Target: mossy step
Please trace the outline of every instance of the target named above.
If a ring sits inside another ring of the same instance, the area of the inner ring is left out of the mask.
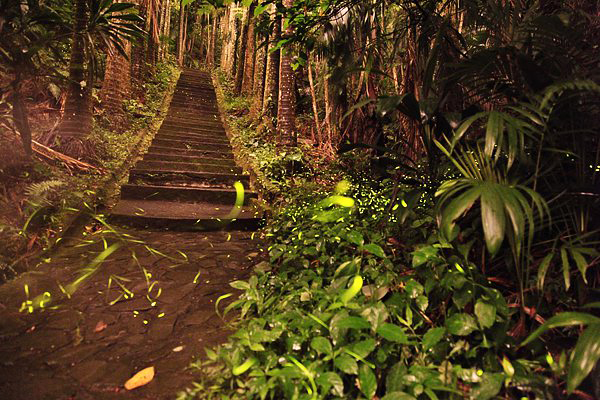
[[[148,153],[144,155],[143,160],[150,161],[171,161],[176,162],[199,163],[203,163],[219,165],[232,166],[236,165],[234,160],[230,158],[212,158],[205,156],[190,156],[179,154],[168,154],[152,153]]]
[[[213,143],[220,143],[229,144],[229,140],[225,134],[218,135],[208,135],[189,133],[190,132],[184,133],[180,131],[176,132],[178,133],[166,131],[159,131],[155,137],[155,138],[162,139],[192,141],[204,142]]]
[[[241,174],[242,170],[240,167],[220,164],[212,164],[204,162],[192,163],[188,162],[166,161],[146,160],[142,160],[136,163],[135,169],[165,171],[184,171],[185,173],[190,172],[204,172],[230,174]]]
[[[183,156],[216,158],[229,159],[233,160],[233,153],[230,151],[198,149],[185,149],[166,147],[153,144],[148,150],[148,154],[165,155],[179,155]]]
[[[126,184],[121,187],[121,199],[134,200],[132,199],[142,200],[163,201],[200,202],[210,204],[214,204],[234,206],[238,195],[235,189],[223,188],[174,186],[156,185],[144,185]],[[248,205],[250,200],[257,197],[256,192],[246,191],[242,191],[244,205]]]
[[[175,169],[170,170],[144,169],[136,167],[130,171],[129,183],[136,184],[160,184],[183,185],[190,185],[206,187],[207,186],[222,187],[230,187],[236,182],[241,182],[245,187],[249,187],[249,176],[240,174],[230,173],[208,172],[200,172]]]
[[[262,213],[256,209],[251,207],[234,208],[226,206],[221,207],[206,203],[186,203],[166,201],[136,200],[120,200],[112,210],[109,219],[111,223],[135,227],[140,227],[148,229],[160,229],[194,231],[225,230],[252,230],[258,227],[262,219]]]
[[[179,140],[175,140],[161,139],[158,138],[153,140],[152,144],[157,146],[166,147],[170,147],[174,149],[206,150],[217,151],[231,151],[231,148],[229,144],[219,143],[204,143],[188,141]]]

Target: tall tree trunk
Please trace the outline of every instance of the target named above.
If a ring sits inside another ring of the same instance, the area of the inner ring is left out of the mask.
[[[279,73],[280,55],[281,51],[279,48],[278,50],[269,52],[266,69],[263,108],[263,114],[273,120],[277,115],[278,103],[279,81]],[[275,47],[281,38],[281,17],[273,11],[274,26],[272,38],[269,41],[269,48]]]
[[[319,117],[318,110],[317,100],[314,82],[312,70],[311,58],[310,55],[307,61],[306,66],[308,70],[308,76],[310,88],[312,103],[313,112],[314,116],[315,130],[317,134],[317,141],[319,145],[323,145],[323,139],[321,133]]]
[[[32,151],[32,136],[28,118],[27,108],[22,96],[21,87],[21,74],[17,71],[15,78],[12,84],[13,88],[12,93],[9,99],[12,106],[12,114],[15,126],[20,135],[25,152],[28,157],[31,157]]]
[[[223,21],[222,25],[221,38],[221,45],[220,66],[223,71],[227,71],[227,60],[229,44],[231,33],[230,23],[231,7],[227,7],[223,16],[222,17]]]
[[[294,146],[298,143],[295,131],[295,107],[294,84],[294,72],[291,65],[292,60],[291,49],[287,48],[282,51],[280,62],[279,102],[277,116],[277,129],[280,140],[280,144],[284,146]],[[291,23],[288,23],[284,35],[284,39],[293,35],[293,27]],[[291,8],[293,4],[293,0],[283,0],[284,7]]]
[[[240,38],[240,48],[238,54],[238,64],[236,69],[235,80],[235,84],[234,91],[237,95],[241,93],[245,69],[246,57],[246,53],[248,41],[249,23],[250,17],[250,13],[248,9],[245,15]]]
[[[177,51],[177,59],[179,66],[183,65],[184,52],[185,48],[185,9],[184,0],[180,0],[179,28],[178,42]]]
[[[100,96],[105,111],[118,117],[123,115],[123,111],[122,102],[129,97],[131,90],[131,66],[130,62],[131,48],[131,42],[125,42],[125,55],[118,52],[116,48],[112,47],[107,57],[106,68]]]
[[[230,49],[229,70],[227,71],[227,75],[232,78],[236,78],[236,70],[238,63],[238,51],[237,51],[239,43],[240,33],[241,28],[239,19],[234,17],[233,26],[233,37],[234,39],[231,44]]]
[[[216,44],[219,25],[219,18],[216,10],[212,15],[212,24],[211,33],[208,46],[207,52],[206,63],[209,67],[213,67],[215,64],[216,48]]]
[[[153,34],[151,31],[151,23],[146,1],[138,2],[140,16],[145,20],[145,27],[147,34],[144,40],[137,41],[132,44],[131,55],[131,70],[130,70],[132,85],[132,89],[137,93],[133,93],[136,97],[141,94],[141,85],[145,76],[144,65],[144,56],[145,46],[147,42]]]
[[[59,134],[61,138],[61,149],[76,158],[89,155],[83,141],[91,129],[92,119],[92,110],[91,95],[92,85],[85,73],[85,55],[83,34],[86,29],[88,12],[86,0],[75,0],[75,15],[73,41],[70,54],[69,77],[69,84],[65,106],[64,115],[59,127]]]
[[[129,97],[131,93],[131,48],[132,46],[130,41],[125,41],[123,50],[125,54],[121,54],[114,45],[111,44],[108,50],[105,72],[101,90],[99,96],[105,111],[110,114],[109,117],[113,122],[121,122],[124,112],[122,105],[123,100]]]
[[[255,36],[255,23],[254,12],[255,4],[253,1],[248,11],[248,21],[247,42],[245,56],[245,65],[242,88],[241,89],[243,94],[248,95],[252,94],[254,81],[254,73],[256,53],[255,48],[256,39]]]
[[[257,50],[253,81],[254,81],[253,87],[254,99],[251,109],[251,115],[256,118],[262,112],[266,74],[267,56],[268,58],[267,50],[269,39],[268,31],[264,38],[264,45],[260,45],[257,35],[257,44],[261,46]]]

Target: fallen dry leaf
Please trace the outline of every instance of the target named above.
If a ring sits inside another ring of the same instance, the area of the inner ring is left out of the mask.
[[[133,375],[130,379],[125,382],[124,387],[128,390],[132,390],[138,387],[145,385],[150,382],[154,378],[155,370],[153,366],[144,369]]]
[[[104,321],[100,320],[96,325],[94,332],[97,333],[101,332],[105,329],[107,328],[107,324]]]

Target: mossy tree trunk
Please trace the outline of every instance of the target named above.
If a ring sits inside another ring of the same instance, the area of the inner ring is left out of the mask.
[[[87,27],[88,5],[86,0],[75,0],[75,16],[69,67],[69,84],[63,118],[59,127],[60,144],[59,148],[66,153],[76,158],[81,158],[85,156],[91,156],[89,147],[85,143],[86,137],[91,130],[92,122],[92,110],[91,93],[93,85],[88,74],[86,78],[86,57],[84,45],[84,36]]]
[[[243,81],[241,90],[243,95],[248,95],[252,94],[254,82],[254,73],[256,53],[255,21],[254,14],[255,4],[252,3],[248,12],[248,19],[247,42],[245,54],[245,64],[243,76]]]
[[[279,73],[280,55],[281,51],[278,49],[269,53],[266,69],[263,108],[263,114],[268,117],[274,120],[277,114],[279,83]],[[269,42],[270,43],[269,48],[272,49],[278,43],[281,38],[281,16],[274,13],[272,17],[274,20],[274,26],[272,36]]]
[[[279,143],[284,146],[295,146],[297,142],[295,131],[295,110],[294,81],[294,72],[292,68],[292,61],[291,48],[283,49],[280,59],[280,71],[279,94],[277,117],[277,130],[279,138]],[[293,28],[292,23],[288,23],[283,37],[290,37],[293,33]],[[293,0],[284,0],[283,5],[287,8],[291,8],[293,4]]]

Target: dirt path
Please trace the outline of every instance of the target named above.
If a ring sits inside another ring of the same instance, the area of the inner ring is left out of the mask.
[[[248,232],[179,233],[131,231],[133,235],[146,243],[124,246],[111,255],[71,298],[61,303],[58,308],[29,314],[18,311],[25,296],[23,286],[28,281],[33,294],[45,289],[56,291],[55,280],[65,284],[77,278],[78,270],[101,251],[101,243],[65,249],[61,255],[42,267],[44,279],[24,277],[0,289],[0,391],[2,400],[33,399],[171,399],[192,381],[193,375],[186,369],[195,356],[204,355],[204,348],[224,341],[228,332],[224,322],[215,312],[215,303],[219,296],[231,292],[228,282],[247,276],[249,266],[258,254]],[[157,374],[150,384],[129,392],[123,388],[124,382],[136,372],[148,366],[154,366]],[[121,277],[120,283],[134,294],[130,299],[121,298],[117,303],[109,305],[124,292],[113,282],[108,292],[108,281],[111,275]],[[147,251],[146,244],[175,259],[170,259]],[[140,265],[131,258],[132,250],[136,255]],[[140,266],[149,273],[147,282]],[[183,251],[187,257],[187,262],[178,251]]]

